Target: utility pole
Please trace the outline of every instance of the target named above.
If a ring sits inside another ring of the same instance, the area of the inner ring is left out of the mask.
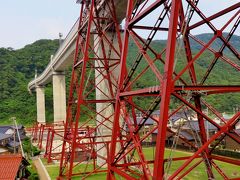
[[[20,135],[18,129],[17,122],[16,121],[16,117],[11,118],[13,119],[14,123],[17,133],[18,138],[20,145],[22,156],[23,157],[25,157],[23,149],[21,140]],[[15,139],[15,130],[14,133],[14,142],[16,142]],[[14,149],[15,151],[15,146]]]
[[[63,38],[63,34],[59,32],[59,47],[62,45],[63,41],[62,36]]]
[[[16,134],[14,129],[14,137],[13,135],[14,139],[14,154],[16,154],[16,136],[15,138]]]
[[[209,140],[209,123],[206,119],[207,125],[207,140]],[[208,117],[209,114],[208,107],[207,106],[206,113]]]

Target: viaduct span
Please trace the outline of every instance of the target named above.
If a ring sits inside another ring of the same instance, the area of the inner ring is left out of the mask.
[[[76,46],[76,40],[78,32],[79,18],[73,26],[55,54],[51,56],[50,61],[48,65],[42,73],[34,79],[29,82],[28,86],[28,90],[31,91],[36,90],[37,108],[37,121],[40,123],[46,123],[45,112],[45,101],[44,86],[52,82],[53,86],[53,96],[54,122],[65,121],[66,117],[66,95],[65,74],[65,70],[73,64],[74,53]],[[123,0],[119,1],[115,0],[114,1],[116,8],[116,16],[118,21],[121,22],[125,16],[127,3],[127,0]],[[101,8],[101,3],[98,7]],[[87,25],[87,21],[84,23]]]
[[[240,21],[240,3],[233,3],[228,7],[219,7],[222,9],[206,11],[209,6],[205,1],[193,0],[157,0],[153,1],[133,0],[124,1],[114,0],[78,0],[82,5],[80,9],[79,27],[75,24],[57,53],[51,58],[51,62],[42,74],[29,83],[29,90],[36,89],[37,95],[38,122],[45,122],[44,91],[43,86],[52,81],[54,98],[54,122],[66,120],[64,131],[63,141],[60,162],[59,179],[65,178],[70,179],[74,176],[80,176],[84,179],[92,174],[106,172],[108,180],[123,178],[128,179],[153,179],[157,180],[168,179],[181,179],[190,174],[200,164],[205,167],[205,176],[209,179],[217,179],[221,177],[225,179],[233,179],[214,161],[220,161],[239,166],[240,161],[213,154],[214,150],[225,141],[225,137],[231,138],[239,147],[240,137],[236,127],[240,121],[240,113],[239,109],[229,120],[222,117],[220,110],[215,104],[209,102],[209,97],[223,96],[228,93],[239,95],[240,91],[239,81],[233,82],[230,71],[239,76],[240,66],[240,61],[239,51],[230,39],[238,32]],[[66,116],[65,80],[64,71],[73,61],[71,82]],[[187,156],[174,157],[173,153],[179,145],[185,145],[194,151]],[[207,42],[203,41],[194,35],[202,30],[203,26],[208,28],[212,36]],[[178,113],[184,113],[184,123],[177,123],[173,127],[170,123],[172,116]],[[227,80],[223,82],[214,75],[219,74],[215,67],[216,63],[221,63]],[[151,159],[144,151],[143,144],[150,142],[155,145],[151,147],[153,154]],[[123,39],[119,29],[119,23],[123,18],[126,10],[126,19]],[[187,136],[181,133],[185,125],[190,125],[189,131],[195,140],[190,141]],[[160,46],[155,43],[154,39],[167,34],[166,44]],[[171,154],[166,158],[167,140],[171,140]],[[196,116],[197,130],[191,126],[192,115]],[[217,129],[210,135],[209,130],[209,123]],[[151,77],[146,84],[142,83],[146,78],[147,70]],[[47,139],[53,142],[55,128]],[[138,31],[148,33],[147,38],[143,39]],[[193,42],[201,46],[199,50],[195,50]],[[176,161],[180,162],[177,168],[171,165]],[[132,48],[136,48],[136,52],[129,53]],[[154,121],[149,128],[148,120]],[[205,64],[207,68],[201,68],[201,64]],[[83,171],[78,165],[85,166]],[[215,42],[220,46],[214,47]],[[203,2],[207,6],[201,6]],[[86,132],[82,134],[82,128]],[[89,171],[89,165],[93,168]],[[160,112],[156,116],[155,112]],[[155,137],[155,142],[151,140]]]

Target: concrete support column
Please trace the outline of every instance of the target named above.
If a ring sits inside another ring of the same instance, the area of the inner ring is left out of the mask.
[[[95,67],[99,67],[99,68],[95,70],[95,84],[97,85],[96,92],[96,100],[100,100],[115,99],[116,89],[117,84],[114,80],[118,79],[119,73],[119,65],[118,67],[114,66],[109,68],[109,72],[113,72],[110,75],[111,82],[115,83],[111,85],[107,79],[106,80],[107,74],[106,70],[102,67],[104,67],[104,61],[96,60],[95,63]],[[97,130],[97,135],[100,136],[108,136],[110,137],[98,138],[97,137],[97,141],[100,142],[107,141],[111,141],[112,129],[114,116],[114,106],[113,104],[109,105],[109,101],[108,103],[97,103],[96,106],[96,111],[101,114],[96,116],[97,121],[96,124],[100,126]],[[94,43],[95,51],[99,58],[103,59],[105,54],[108,59],[110,53],[110,58],[115,59],[119,59],[119,56],[112,50],[110,50],[111,48],[107,42],[104,42],[104,48],[105,53],[103,51],[101,43],[99,43],[100,37],[94,37],[95,42]],[[107,158],[107,148],[106,148],[104,143],[102,143],[97,145],[97,154],[103,157]],[[109,40],[113,39],[112,40],[115,49],[119,51],[119,47],[117,38],[115,34],[109,32],[109,33],[106,34]],[[101,166],[107,161],[100,157],[97,157],[97,166]],[[103,123],[105,125],[99,125],[99,122],[101,122],[105,120],[103,117],[109,118],[109,120]],[[115,61],[109,61],[109,66],[117,62]],[[110,86],[112,88],[113,92],[113,97],[110,90]]]
[[[53,82],[52,80],[53,86],[53,102],[54,118],[54,122],[66,121],[66,92],[65,77],[65,73],[63,72],[53,72]]]
[[[40,86],[36,86],[36,97],[37,113],[37,122],[41,123],[45,123],[46,122],[45,111],[45,98],[44,87]]]

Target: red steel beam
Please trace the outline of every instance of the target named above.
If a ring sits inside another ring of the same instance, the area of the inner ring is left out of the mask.
[[[232,11],[240,7],[240,3],[237,3],[223,10],[216,13],[216,14],[209,16],[211,17],[205,18],[205,19],[198,22],[190,26],[188,29],[189,30],[195,29],[197,27],[202,25],[206,23],[207,20],[208,22],[213,20],[217,18],[222,16],[223,15]]]
[[[174,63],[175,52],[176,42],[177,29],[179,12],[180,5],[180,1],[174,0],[172,2],[169,30],[168,37],[168,42],[166,52],[166,60],[164,68],[164,79],[163,79],[161,91],[162,97],[160,105],[160,117],[159,119],[161,123],[159,123],[158,128],[158,133],[157,137],[155,158],[153,174],[153,178],[157,180],[157,179],[161,180],[163,178],[164,172],[163,166],[164,158],[164,148],[160,148],[165,146],[166,131],[168,118],[169,105],[170,101],[171,91],[173,87],[172,75],[173,71]]]
[[[183,86],[174,86],[173,90],[176,92],[181,91],[199,91],[207,95],[213,94],[224,93],[229,93],[240,92],[240,86],[236,85],[230,86],[223,86],[225,85],[219,86],[187,86],[181,85]],[[160,86],[151,86],[153,87],[144,88],[137,90],[125,91],[120,93],[120,96],[143,96],[152,95],[150,96],[158,95],[160,91]]]
[[[133,19],[132,18],[128,24],[128,26],[132,26],[138,22],[146,16],[151,12],[157,8],[158,7],[165,2],[167,1],[165,0],[158,0],[153,3],[143,11],[135,17]]]
[[[114,131],[112,133],[112,137],[110,149],[109,153],[108,170],[107,178],[108,180],[115,179],[114,176],[114,172],[119,173],[124,177],[132,178],[130,176],[124,173],[121,173],[121,171],[117,169],[114,165],[115,156],[117,143],[118,136],[120,135],[120,128],[119,124],[120,112],[121,104],[119,96],[120,92],[120,88],[124,87],[123,86],[125,75],[127,72],[126,66],[127,54],[129,38],[129,32],[126,30],[129,24],[129,22],[131,15],[132,9],[133,11],[134,2],[133,0],[129,0],[128,2],[126,16],[127,16],[127,20],[125,26],[124,40],[123,43],[122,54],[120,62],[120,71],[119,80],[118,85],[119,83],[119,87],[117,90],[115,107],[115,111],[113,127]]]
[[[210,179],[214,179],[214,175],[212,169],[211,161],[209,160],[210,158],[209,148],[207,146],[202,153],[202,155],[204,160],[205,166],[206,164],[208,177]],[[204,120],[203,115],[202,117],[200,113],[197,113],[198,125],[199,125],[200,133],[201,143],[204,144],[208,141],[207,136],[207,134],[205,128]],[[195,97],[194,95],[194,102],[197,109],[201,112],[202,112],[201,102],[200,99],[200,95],[196,95]]]
[[[234,117],[230,119],[227,123],[220,128],[218,132],[211,137],[207,142],[200,147],[198,151],[196,151],[192,157],[187,160],[184,164],[169,177],[170,180],[174,179],[174,177],[175,177],[181,172],[182,172],[183,169],[189,165],[192,161],[194,159],[207,148],[208,148],[209,144],[211,143],[218,138],[221,134],[226,133],[227,133],[229,125],[235,121],[236,121],[237,117],[238,119],[240,115],[240,112],[238,112]]]
[[[212,159],[211,162],[211,163],[213,166],[221,176],[225,179],[229,179],[227,176],[219,167]]]
[[[180,180],[188,174],[200,164],[202,163],[203,159],[201,159],[195,163],[188,169],[182,174],[176,178],[176,179]]]
[[[231,158],[228,158],[224,156],[211,155],[212,159],[224,162],[231,164],[232,164],[240,166],[240,160]]]

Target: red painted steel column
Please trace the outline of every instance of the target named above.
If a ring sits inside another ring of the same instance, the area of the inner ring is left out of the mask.
[[[221,127],[217,133],[212,136],[211,137],[208,141],[199,148],[188,160],[184,162],[184,164],[177,169],[169,178],[171,180],[172,180],[188,166],[195,158],[207,148],[208,148],[209,145],[221,135],[228,132],[229,131],[229,127],[230,127],[232,123],[236,122],[236,121],[240,116],[240,112],[239,112],[229,120],[225,125],[221,126]]]
[[[86,42],[83,57],[83,65],[80,79],[78,95],[78,99],[77,110],[75,118],[75,123],[74,128],[72,141],[71,145],[72,149],[70,160],[69,162],[70,162],[69,168],[68,179],[71,179],[73,173],[74,159],[75,151],[77,147],[77,144],[76,139],[78,134],[78,130],[79,120],[81,108],[81,104],[83,104],[83,97],[84,79],[85,81],[84,77],[86,70],[86,66],[88,59],[88,50],[90,42],[90,38],[91,28],[92,23],[94,16],[93,18],[93,13],[95,5],[95,1],[92,1],[90,8],[87,32],[86,33]]]
[[[53,129],[51,129],[51,130],[50,134],[51,132],[50,139],[51,137],[49,147],[50,150],[48,156],[48,163],[52,162],[52,157],[51,159],[52,155],[52,148],[54,137],[55,130]]]
[[[207,169],[207,172],[209,179],[214,179],[214,176],[212,170],[211,160],[209,152],[209,148],[207,147],[202,153],[203,158]],[[200,135],[202,143],[203,144],[204,144],[208,141],[206,132],[205,127],[203,115],[202,117],[198,112],[197,114],[198,122],[200,131]],[[202,112],[201,102],[200,99],[200,95],[196,95],[194,98],[196,108],[201,112]]]
[[[33,141],[35,141],[36,142],[38,137],[37,133],[38,135],[38,128],[39,130],[38,126],[39,128],[39,123],[37,122],[34,128],[33,133]]]
[[[126,64],[128,48],[129,36],[128,26],[129,22],[131,19],[131,14],[133,7],[134,2],[133,0],[129,0],[128,3],[127,9],[126,20],[125,29],[123,46],[121,59],[120,64],[120,72],[119,79],[118,84],[119,82],[119,87],[117,91],[115,107],[115,111],[113,127],[114,130],[112,134],[112,138],[110,146],[109,158],[108,167],[108,173],[107,178],[108,180],[113,179],[114,173],[113,169],[114,167],[114,161],[116,150],[117,140],[120,133],[119,121],[120,117],[121,102],[120,95],[120,90],[123,86],[125,76],[127,73]]]
[[[72,122],[70,120],[72,117],[72,112],[71,110],[72,106],[74,83],[76,76],[74,70],[74,65],[77,61],[78,60],[79,46],[81,34],[80,28],[82,20],[82,16],[84,7],[84,2],[81,2],[80,15],[78,29],[78,33],[76,41],[76,48],[74,54],[74,60],[72,72],[71,78],[70,89],[69,93],[67,111],[66,122],[64,125],[64,138],[68,138],[68,131],[71,127],[72,126]],[[64,167],[66,163],[65,162],[66,157],[65,156],[66,153],[65,152],[67,144],[66,140],[63,140],[62,150],[61,155],[60,165],[59,172],[59,177],[61,177],[64,175],[63,170],[64,172]]]
[[[49,148],[50,138],[50,134],[51,128],[48,128],[47,138],[45,150],[45,154],[44,157],[48,157],[47,156],[49,152]]]
[[[174,59],[176,43],[176,39],[178,22],[179,9],[180,5],[180,1],[178,0],[173,0],[171,9],[170,20],[169,30],[167,43],[166,56],[166,60],[164,68],[164,78],[162,82],[162,86],[161,91],[162,96],[160,106],[160,115],[158,127],[158,132],[156,146],[155,160],[154,164],[153,179],[156,180],[162,180],[164,175],[164,152],[166,133],[167,129],[168,115],[169,110],[170,98],[173,87],[173,83],[172,79],[174,63]]]

